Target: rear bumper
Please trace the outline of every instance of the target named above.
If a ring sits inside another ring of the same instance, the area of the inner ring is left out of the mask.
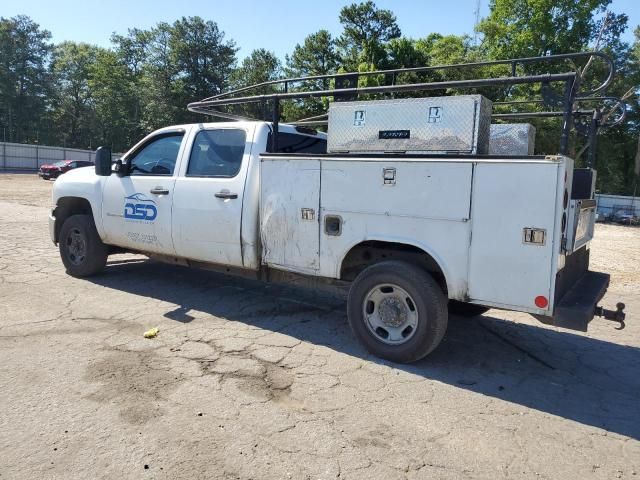
[[[602,299],[606,292],[610,281],[610,275],[603,273],[590,271],[586,271],[561,298],[556,304],[554,311],[553,320],[552,324],[559,327],[583,331],[587,331],[588,324],[594,317],[598,302]]]

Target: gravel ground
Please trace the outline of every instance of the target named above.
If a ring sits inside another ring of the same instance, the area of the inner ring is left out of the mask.
[[[592,268],[611,272],[613,281],[604,304],[624,301],[628,307],[628,328],[619,332],[613,323],[595,320],[588,335],[546,327],[527,315],[495,311],[474,319],[452,318],[444,342],[429,358],[408,367],[373,359],[354,340],[346,323],[345,304],[341,299],[152,262],[135,255],[112,256],[104,274],[86,281],[66,276],[56,250],[48,238],[47,217],[51,184],[32,175],[0,175],[0,479],[173,478],[275,479],[300,478],[393,479],[415,478],[640,479],[640,229],[598,224],[592,248]],[[152,326],[161,328],[157,339],[144,339],[142,333]]]

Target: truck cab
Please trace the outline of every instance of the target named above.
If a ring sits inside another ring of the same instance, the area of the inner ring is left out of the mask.
[[[147,136],[126,153],[117,164],[118,171],[108,176],[96,176],[92,170],[84,169],[62,178],[55,184],[53,197],[56,207],[50,219],[53,240],[58,241],[63,223],[71,214],[90,211],[98,234],[103,243],[123,249],[246,269],[256,270],[260,267],[258,235],[259,163],[261,154],[269,150],[272,130],[267,122],[216,123],[172,126],[158,130]],[[324,153],[326,149],[326,135],[311,130],[282,125],[278,133],[279,152],[293,153]]]

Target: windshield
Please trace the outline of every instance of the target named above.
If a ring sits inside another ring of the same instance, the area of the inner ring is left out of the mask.
[[[53,166],[60,167],[64,166],[68,163],[65,161],[59,161],[52,164],[55,165]]]

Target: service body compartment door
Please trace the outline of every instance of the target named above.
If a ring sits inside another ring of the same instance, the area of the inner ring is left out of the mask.
[[[263,262],[272,267],[296,272],[313,274],[319,270],[319,213],[320,191],[320,161],[311,159],[261,159],[261,197],[260,214],[261,236],[263,251]]]
[[[558,207],[558,179],[560,164],[555,162],[519,163],[496,163],[477,163],[474,174],[471,212],[472,234],[469,263],[469,296],[472,301],[498,306],[512,307],[533,313],[545,313],[535,303],[536,297],[543,296],[551,302],[552,279],[555,274],[554,251],[560,250],[559,239],[555,230],[562,211]]]
[[[377,160],[323,160],[322,177],[321,274],[326,277],[340,278],[343,259],[354,246],[367,241],[382,241],[412,245],[428,253],[438,264],[447,278],[449,298],[466,300],[468,255],[470,238],[469,217],[473,163],[465,161],[431,161],[427,160],[401,161],[395,158]],[[341,231],[328,235],[324,224],[328,217],[338,217],[341,221]]]

